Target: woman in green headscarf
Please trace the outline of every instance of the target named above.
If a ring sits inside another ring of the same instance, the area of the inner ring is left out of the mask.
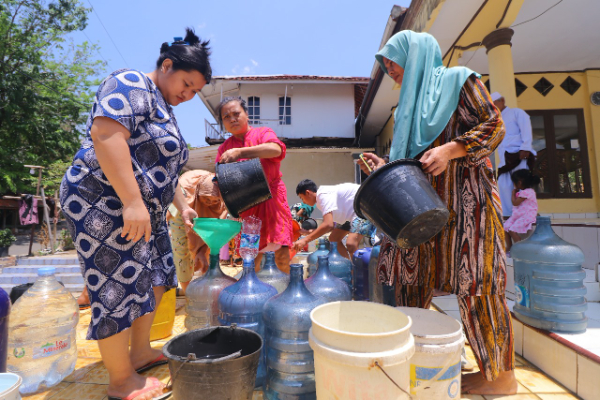
[[[432,185],[450,210],[450,220],[441,232],[429,241],[413,249],[401,249],[387,238],[381,245],[378,277],[386,283],[395,285],[398,305],[428,308],[435,290],[456,294],[464,327],[481,372],[463,376],[462,393],[497,394],[516,394],[517,384],[514,374],[514,352],[511,319],[504,295],[506,274],[503,224],[499,193],[488,156],[495,150],[504,136],[504,124],[478,74],[464,67],[444,68],[438,42],[430,34],[402,31],[393,36],[375,56],[381,68],[401,87],[399,101],[395,114],[394,132],[389,161],[405,158],[419,159]],[[364,154],[373,170],[385,164],[384,160],[371,153]]]

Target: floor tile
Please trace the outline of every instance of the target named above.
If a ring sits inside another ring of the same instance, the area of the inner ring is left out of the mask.
[[[108,372],[103,364],[96,366],[89,371],[82,377],[78,381],[78,383],[97,384],[108,385],[109,381]]]
[[[485,398],[483,396],[479,395],[461,395],[461,400],[463,399],[480,400],[485,400]]]
[[[538,394],[538,397],[543,400],[564,400],[579,399],[579,397],[569,393],[565,393],[551,394],[542,393]]]
[[[568,390],[555,382],[545,375],[539,370],[532,368],[523,367],[515,370],[515,372],[518,382],[534,393],[567,393]]]
[[[71,374],[64,379],[64,382],[78,382],[85,375],[91,370],[98,366],[103,364],[101,359],[93,358],[86,358],[78,357],[76,364],[75,369]]]
[[[91,384],[71,384],[66,388],[50,398],[50,399],[55,400],[103,400],[107,395],[107,385]]]
[[[520,393],[513,395],[485,395],[483,399],[490,400],[539,400],[539,397],[534,394],[529,393],[527,394],[518,394]]]
[[[66,382],[61,382],[61,383],[47,390],[40,393],[25,396],[21,397],[25,400],[45,400],[53,398],[58,399],[60,397],[53,397],[58,393],[73,384]]]

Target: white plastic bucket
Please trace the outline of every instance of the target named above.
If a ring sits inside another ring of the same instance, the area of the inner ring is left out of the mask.
[[[411,331],[415,341],[415,352],[410,361],[410,391],[414,399],[459,399],[461,384],[461,353],[464,346],[464,337],[461,324],[455,319],[439,312],[424,309],[405,307],[396,307],[412,319]]]
[[[347,301],[328,303],[317,307],[311,313],[312,327],[309,333],[309,343],[314,352],[316,388],[316,392],[318,400],[340,399],[359,400],[382,400],[407,399],[409,388],[409,360],[414,352],[414,341],[410,331],[411,319],[398,310],[389,306],[369,302]]]
[[[22,382],[22,378],[16,374],[6,372],[8,373],[0,373],[0,400],[21,400],[21,396],[19,392],[19,388]]]

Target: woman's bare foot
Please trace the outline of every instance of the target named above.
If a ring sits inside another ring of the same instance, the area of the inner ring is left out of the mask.
[[[135,370],[139,369],[145,366],[151,362],[159,358],[163,354],[161,350],[157,349],[149,348],[148,352],[136,352],[136,354],[130,353],[130,358],[132,365]]]
[[[83,307],[88,306],[89,309],[90,302],[89,295],[86,287],[84,287],[83,290],[78,298],[77,297],[77,302],[80,307]]]
[[[492,381],[487,381],[481,372],[471,373],[462,375],[462,394],[498,395],[509,395],[517,393],[518,384],[515,375],[514,370],[510,371],[505,371],[501,372],[496,380]]]
[[[147,378],[135,373],[125,379],[121,380],[122,384],[109,384],[107,391],[107,395],[121,398],[125,398],[137,392],[140,393],[133,400],[150,400],[163,394],[165,385],[156,378],[152,377]]]

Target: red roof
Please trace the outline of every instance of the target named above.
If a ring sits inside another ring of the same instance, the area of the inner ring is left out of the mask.
[[[281,75],[268,75],[246,76],[216,76],[212,79],[225,80],[248,81],[288,81],[292,80],[323,81],[334,81],[357,82],[365,83],[370,81],[368,77],[350,77],[328,76],[299,75],[289,75],[283,74]]]

